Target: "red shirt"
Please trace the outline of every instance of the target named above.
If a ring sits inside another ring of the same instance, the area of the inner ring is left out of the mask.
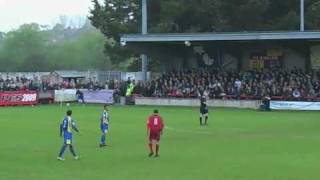
[[[151,115],[148,119],[147,128],[151,131],[162,131],[162,130],[164,126],[163,121],[161,116],[157,115]]]

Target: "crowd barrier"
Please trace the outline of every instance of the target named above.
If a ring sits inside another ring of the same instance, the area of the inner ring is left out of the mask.
[[[52,104],[50,103],[54,102],[54,90],[48,90],[46,91],[42,91],[38,92],[38,97],[39,95],[38,102],[41,104]]]
[[[190,99],[182,98],[152,98],[140,97],[136,97],[135,100],[135,104],[138,105],[143,105],[164,106],[180,106],[199,107],[200,103],[199,99],[195,98]],[[242,108],[247,108],[256,109],[260,107],[261,101],[259,100],[213,100],[211,99],[207,101],[207,105],[210,107],[223,107]]]
[[[12,92],[0,92],[0,106],[7,106],[24,105],[34,105],[38,103],[38,93],[35,91],[14,91]]]
[[[164,106],[178,106],[199,107],[200,103],[199,99],[195,98],[191,99],[183,98],[152,98],[140,97],[136,97],[135,100],[135,104],[138,105]],[[316,102],[290,101],[274,101],[274,100],[270,102],[270,108],[274,110],[320,110],[320,102]],[[258,109],[262,103],[262,101],[260,100],[237,100],[228,99],[224,100],[208,100],[206,104],[210,107],[224,107],[241,108]]]
[[[76,93],[76,89],[64,89],[62,90],[55,90],[54,93],[54,101],[57,102],[72,102],[77,101]]]

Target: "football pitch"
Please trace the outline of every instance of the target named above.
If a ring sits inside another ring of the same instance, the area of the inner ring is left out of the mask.
[[[199,108],[165,107],[157,107],[164,120],[166,126],[161,142],[159,158],[147,158],[148,152],[146,130],[146,119],[155,107],[119,106],[110,106],[110,131],[107,137],[108,148],[98,148],[100,136],[99,117],[103,106],[93,105],[80,106],[70,105],[81,133],[74,135],[74,144],[77,152],[81,156],[81,160],[74,160],[67,149],[65,155],[66,161],[61,162],[56,159],[63,141],[59,136],[59,124],[64,116],[67,106],[61,107],[57,105],[49,106],[23,107],[0,107],[0,180],[55,180],[59,179],[82,180],[99,180],[103,179],[116,180],[254,180],[319,180],[320,172],[320,112],[301,112],[294,111],[260,112],[252,110],[228,109],[219,108],[210,110],[209,126],[199,127]]]

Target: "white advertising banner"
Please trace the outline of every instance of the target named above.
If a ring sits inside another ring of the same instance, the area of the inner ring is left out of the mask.
[[[55,102],[66,102],[77,101],[76,94],[76,89],[65,89],[63,90],[55,90],[55,94],[54,99]]]
[[[270,103],[270,107],[271,109],[280,110],[320,110],[320,102],[305,102],[287,101],[271,101]]]
[[[96,91],[88,90],[82,90],[82,91],[84,95],[84,99],[85,103],[97,103],[108,104],[112,104],[114,103],[113,96],[113,90],[100,90]]]

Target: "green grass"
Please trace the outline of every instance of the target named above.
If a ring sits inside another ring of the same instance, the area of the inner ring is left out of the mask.
[[[54,180],[58,179],[87,180],[101,179],[118,180],[191,180],[195,179],[204,180],[318,180],[320,173],[320,112],[306,112],[288,111],[264,113],[251,110],[227,109],[210,109],[209,127],[198,127],[198,108],[160,107],[160,113],[164,118],[166,126],[160,149],[160,158],[147,158],[146,118],[155,107],[110,107],[111,116],[110,133],[107,139],[110,146],[103,149],[98,148],[100,134],[98,118],[101,110],[101,106],[88,106],[84,107],[72,105],[74,116],[81,131],[81,135],[75,134],[75,144],[76,150],[83,157],[79,161],[73,160],[69,151],[66,151],[66,161],[62,162],[56,160],[57,154],[61,146],[62,140],[58,135],[58,127],[67,107],[51,106],[0,108],[0,180],[26,179],[35,180]]]

